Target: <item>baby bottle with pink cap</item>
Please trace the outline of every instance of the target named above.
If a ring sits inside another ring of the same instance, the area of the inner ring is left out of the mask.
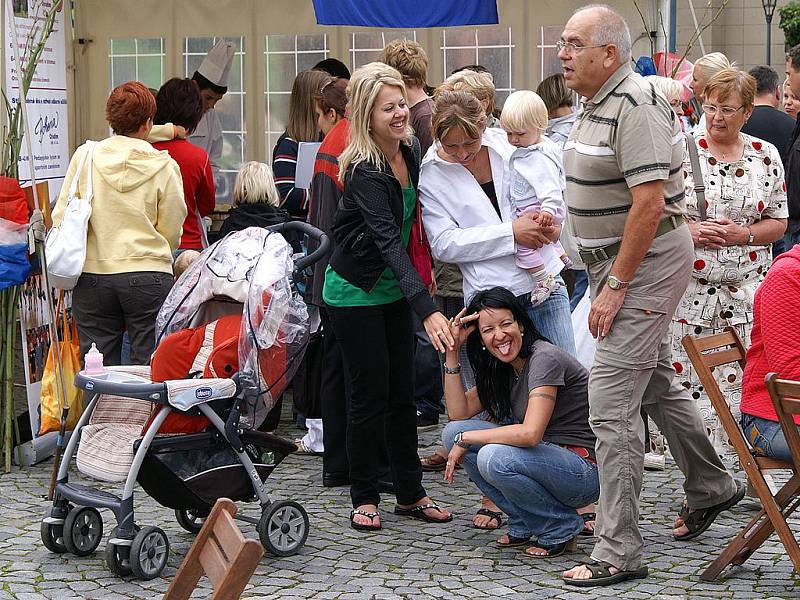
[[[84,374],[91,376],[96,376],[104,374],[105,370],[103,362],[103,354],[99,352],[94,342],[93,342],[89,351],[84,356],[85,365]]]

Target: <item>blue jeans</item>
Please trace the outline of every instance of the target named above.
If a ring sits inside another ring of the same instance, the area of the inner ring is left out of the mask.
[[[573,312],[588,289],[588,276],[585,270],[578,270],[574,270],[575,283],[572,295],[570,299],[570,311]]]
[[[498,444],[471,446],[464,457],[463,466],[473,483],[503,511],[509,516],[509,535],[522,538],[534,537],[540,545],[552,546],[572,539],[584,528],[584,522],[576,509],[596,501],[599,495],[599,479],[596,465],[560,446],[542,441],[535,447],[527,448]],[[467,420],[450,422],[444,429],[442,435],[444,444],[449,452],[457,434],[461,432],[499,427],[494,423],[474,418]]]
[[[742,413],[740,421],[745,436],[758,454],[789,462],[792,461],[791,453],[779,422],[765,419]]]
[[[544,302],[534,307],[528,304],[524,307],[539,333],[555,345],[575,357],[577,356],[571,318],[569,298],[563,281],[560,276],[556,278],[558,283],[556,288]]]
[[[795,226],[790,221],[789,227],[783,238],[783,251],[787,251],[793,248],[794,245],[800,243],[800,228],[790,233],[788,230]]]
[[[442,402],[443,392],[443,385],[439,354],[433,346],[419,318],[414,314],[415,336],[414,375],[414,398],[417,410],[423,418],[438,420],[440,414],[444,413],[444,406]]]

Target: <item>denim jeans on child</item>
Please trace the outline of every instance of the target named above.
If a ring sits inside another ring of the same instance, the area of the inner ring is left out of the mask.
[[[470,447],[463,459],[464,469],[474,484],[509,516],[509,535],[522,538],[533,537],[542,545],[554,545],[570,540],[584,528],[583,518],[577,514],[576,509],[596,501],[599,495],[599,483],[596,465],[561,446],[542,441],[536,447],[526,448],[500,444],[491,444]],[[443,430],[443,441],[448,450],[452,448],[455,436],[461,432],[499,427],[494,423],[475,418],[467,420],[450,422]]]
[[[758,454],[784,461],[791,462],[792,458],[789,447],[779,422],[765,419],[742,413],[740,422],[745,436]]]
[[[571,317],[569,298],[562,278],[559,275],[556,279],[557,283],[556,287],[547,299],[539,305],[533,307],[529,300],[523,307],[527,312],[539,333],[553,344],[573,356],[577,356]]]

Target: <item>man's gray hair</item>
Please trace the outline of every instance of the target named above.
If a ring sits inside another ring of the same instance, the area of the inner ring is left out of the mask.
[[[632,45],[630,31],[625,19],[613,8],[605,4],[591,4],[579,8],[572,15],[588,10],[596,10],[600,15],[601,19],[592,34],[591,45],[614,45],[617,49],[621,65],[629,62],[632,57],[631,49]]]

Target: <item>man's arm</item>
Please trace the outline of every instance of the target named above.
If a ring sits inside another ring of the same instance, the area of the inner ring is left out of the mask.
[[[620,280],[627,282],[631,281],[644,257],[651,245],[664,210],[663,181],[655,180],[632,187],[632,204],[625,226],[620,251],[614,261],[610,274]],[[614,320],[624,301],[627,289],[612,290],[608,285],[603,285],[601,290],[593,302],[589,316],[589,329],[594,338],[604,338],[609,332]]]
[[[626,222],[620,251],[611,270],[611,275],[623,281],[627,282],[632,280],[640,264],[653,241],[658,224],[662,218],[665,204],[663,194],[663,181],[657,180],[631,187],[632,205]]]

